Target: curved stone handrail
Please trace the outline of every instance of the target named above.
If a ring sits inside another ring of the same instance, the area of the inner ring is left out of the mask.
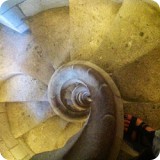
[[[86,78],[83,71],[89,70],[89,74],[92,78],[97,80],[99,85],[90,84],[90,86],[87,81],[91,95],[93,101],[90,106],[91,110],[90,111],[89,117],[84,126],[79,133],[71,138],[63,148],[56,151],[47,152],[36,155],[30,160],[91,160],[112,160],[117,158],[120,148],[123,135],[123,106],[119,91],[112,80],[107,73],[95,65],[88,62],[76,61],[78,62],[72,62],[67,65],[65,65],[59,69],[51,79],[51,82],[49,86],[49,91],[50,89],[49,96],[52,99],[52,84],[55,84],[54,77],[55,75],[60,73],[60,75],[64,77],[68,76],[73,79],[77,77],[73,74],[69,74],[68,72],[74,70],[76,74],[84,83]],[[68,70],[65,75],[65,69]],[[80,70],[81,70],[83,74],[80,74]],[[57,79],[59,81],[59,74]],[[77,69],[78,68],[80,69],[78,72]],[[59,93],[56,94],[59,95]]]

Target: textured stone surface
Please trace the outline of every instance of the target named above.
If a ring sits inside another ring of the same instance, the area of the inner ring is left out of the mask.
[[[27,103],[7,103],[6,106],[8,115],[8,119],[10,124],[11,130],[15,138],[21,136],[39,124],[45,121],[54,115],[53,111],[50,106],[48,102],[29,102]]]
[[[32,34],[28,32],[23,34],[23,35],[16,33],[7,28],[3,27],[0,31],[1,38],[0,45],[0,57],[1,61],[0,68],[0,75],[9,74],[13,73],[22,72],[28,74],[41,81],[44,83],[48,84],[48,82],[50,78],[54,71],[53,66],[48,62],[48,58],[45,53],[41,48],[39,44],[37,44],[37,41]]]
[[[23,146],[24,150],[29,154],[25,157],[31,157],[35,154],[34,153],[31,149],[25,142],[23,138],[24,137],[20,137],[19,139],[18,137],[18,141],[21,146]]]
[[[0,113],[0,122],[1,120],[0,127],[0,151],[3,156],[4,157],[8,160],[19,160],[24,157],[26,156],[30,157],[34,154],[33,153],[26,144],[22,143],[22,140],[18,140],[14,138],[11,132],[9,123],[7,118],[8,118],[6,113]]]
[[[10,150],[10,151],[15,158],[16,159],[20,159],[18,160],[25,158],[27,156],[27,152],[25,150],[22,145],[18,145],[16,146]]]
[[[6,147],[11,148],[18,144],[18,142],[13,136],[10,131],[10,127],[8,123],[8,118],[6,114],[7,113],[1,113],[0,116],[0,123],[1,121],[0,126],[0,135],[6,146]]]
[[[67,140],[67,137],[69,137],[75,134],[81,128],[81,124],[77,126],[76,124],[74,125],[78,127],[74,127],[77,129],[69,130],[71,129],[67,127],[68,122],[65,121],[56,116],[54,117],[49,119],[45,122],[33,129],[25,135],[24,136],[25,141],[35,153],[38,153],[55,149],[58,149],[58,147],[63,147],[63,146]],[[58,138],[63,137],[65,135],[65,139],[61,139],[61,142]],[[68,130],[68,134],[65,134],[66,133]],[[64,135],[62,137],[62,135],[63,133]]]
[[[159,70],[160,66],[160,47],[158,46],[154,49],[146,54],[146,55],[127,65],[114,72],[113,76],[120,91],[122,95],[125,100],[130,100],[138,102],[160,102],[160,74]]]
[[[32,31],[32,36],[33,34],[34,38],[38,43],[41,47],[45,54],[45,55],[49,56],[49,59],[51,63],[55,69],[58,67],[62,64],[70,60],[70,29],[69,8],[67,7],[62,7],[64,8],[59,8],[45,12],[43,12],[37,15],[32,18],[32,17],[28,20],[30,27]]]
[[[51,64],[49,59],[47,55],[39,43],[38,44],[31,33],[31,35],[31,36],[29,39],[31,40],[27,41],[24,52],[28,53],[26,54],[22,54],[18,56],[18,64],[23,72],[26,74],[28,74],[46,84],[47,86],[48,84],[50,79],[54,72],[54,69],[52,64]]]
[[[68,43],[69,23],[69,11],[67,7],[65,8],[61,8],[42,13],[28,20],[32,30],[32,33],[29,32],[22,35],[16,33],[4,27],[0,27],[0,80],[1,86],[7,80],[11,80],[10,78],[15,76],[22,72],[30,75],[34,77],[27,76],[35,85],[38,79],[38,83],[42,84],[42,85],[29,88],[24,84],[28,84],[25,78],[17,84],[18,81],[14,80],[14,86],[13,84],[9,87],[12,89],[7,92],[14,97],[18,94],[20,99],[26,98],[25,94],[34,99],[31,100],[36,100],[36,97],[41,94],[40,90],[43,89],[43,85],[46,87],[43,83],[47,84],[54,71],[52,65],[58,66],[63,63],[70,56],[68,51],[69,47]],[[17,159],[21,158],[27,160],[34,154],[28,147],[27,143],[18,140],[14,137],[24,136],[25,132],[26,135],[32,131],[39,124],[43,125],[47,119],[53,115],[52,109],[48,106],[42,105],[36,102],[32,103],[30,102],[25,104],[15,103],[8,103],[5,109],[3,103],[0,104],[0,118],[1,122],[0,127],[0,139],[5,141],[3,146],[0,146],[0,152],[6,157],[10,160],[15,159],[17,150],[12,150],[13,154],[11,154],[10,149],[17,145],[22,145],[22,148],[25,148],[27,155],[22,155]],[[54,138],[50,141],[49,137],[61,135],[62,128],[65,128],[66,122],[61,124],[61,120],[59,121],[53,118],[47,121],[45,126],[46,130],[41,129],[43,130],[43,134],[40,134],[41,137],[37,137],[36,144],[32,136],[27,139],[30,143],[29,147],[42,152],[49,149],[53,149],[64,145],[67,140],[65,137],[62,141],[57,139],[57,143],[53,147],[51,142],[55,140]],[[82,127],[73,124],[73,132],[67,130],[67,136],[68,138]],[[14,89],[18,92],[13,92],[11,93]],[[34,91],[35,95],[29,91]],[[0,97],[4,96],[4,92],[0,96]],[[56,128],[53,127],[52,124],[55,124]],[[19,86],[23,81],[23,85]],[[23,95],[19,90],[23,91]],[[48,121],[50,125],[47,127]],[[59,129],[58,123],[61,127]],[[44,145],[46,141],[48,144]],[[49,54],[50,58],[47,58]],[[5,151],[3,148],[5,145]],[[67,49],[64,47],[67,46]],[[1,89],[3,89],[4,85]],[[40,99],[41,101],[44,99]]]
[[[143,1],[132,0],[125,0],[117,13],[118,9],[117,5],[110,3],[103,5],[108,1],[96,1],[94,4],[92,1],[90,5],[86,5],[88,1],[80,1],[81,3],[73,3],[73,8],[71,2],[71,28],[73,24],[72,32],[73,36],[71,37],[71,41],[73,41],[73,46],[72,59],[82,59],[91,61],[95,63],[107,71],[112,71],[120,67],[128,64],[146,54],[156,46],[159,44],[160,34],[159,26],[160,24],[159,9],[148,4]],[[109,7],[100,10],[103,12],[98,12],[98,7],[104,7]],[[94,10],[87,9],[88,6],[92,8],[91,6],[95,6]],[[103,16],[100,16],[105,15],[106,21],[105,23],[104,19],[99,19]],[[104,3],[101,5],[99,4]],[[109,13],[106,12],[109,11]]]
[[[0,103],[0,113],[6,112],[6,110],[5,103]]]
[[[15,73],[24,72],[47,84],[54,71],[52,64],[56,68],[70,59],[70,51],[72,59],[82,59],[91,61],[97,64],[107,71],[113,72],[114,79],[120,90],[122,95],[125,100],[138,101],[134,103],[125,103],[125,113],[131,113],[134,115],[142,117],[146,122],[157,129],[160,129],[159,122],[159,81],[159,48],[156,52],[154,48],[159,45],[160,33],[160,21],[159,10],[155,7],[148,4],[142,1],[132,0],[125,0],[123,4],[101,0],[86,1],[82,0],[70,0],[70,11],[68,7],[46,11],[30,18],[28,22],[33,32],[20,35],[4,27],[0,27],[0,83],[2,82],[3,76],[9,73]],[[48,117],[48,113],[44,115],[44,121],[37,126],[30,118],[42,109],[37,106],[33,107],[35,112],[31,114],[26,106],[24,115],[21,116],[24,108],[14,104],[12,109],[7,107],[7,115],[3,105],[0,110],[0,151],[4,156],[10,160],[15,159],[9,150],[20,144],[19,140],[15,139],[12,133],[17,136],[21,135],[22,145],[32,149],[36,153],[42,152],[62,147],[70,136],[74,134],[81,128],[82,124],[68,124],[57,117],[53,117],[45,121]],[[30,156],[34,154],[31,150],[26,150],[27,154],[19,155],[23,160],[28,160]],[[25,123],[18,126],[20,121]],[[154,103],[146,103],[143,101],[149,101]],[[16,154],[16,149],[11,151]]]
[[[124,109],[125,113],[128,113],[133,115],[137,117],[141,117],[144,121],[154,128],[156,129],[160,129],[160,122],[159,124],[160,118],[160,105],[159,103],[155,104],[157,103],[148,103],[142,102],[144,103],[134,102],[125,102],[124,105]]]
[[[0,141],[0,150],[2,154],[2,156],[6,158],[8,160],[15,160],[15,159],[12,154],[8,149],[8,148],[4,142],[5,141]]]
[[[76,0],[71,0],[70,3],[70,16],[71,26],[70,24],[71,30],[71,42],[72,46],[71,51],[71,56],[72,60],[75,59],[82,59],[92,61],[97,64],[101,64],[102,56],[98,54],[98,56],[96,51],[97,51],[103,42],[111,28],[110,28],[119,9],[121,5],[110,1],[98,0],[82,0],[74,1]]]
[[[24,75],[18,75],[12,77],[3,83],[1,84],[0,91],[0,102],[19,102],[40,101],[47,101],[47,86],[42,83],[41,82],[37,80],[32,78],[32,77]]]

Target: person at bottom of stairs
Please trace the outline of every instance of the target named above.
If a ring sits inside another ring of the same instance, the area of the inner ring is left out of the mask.
[[[160,151],[160,130],[155,130],[148,125],[140,118],[135,117],[129,114],[128,114],[124,116],[124,140],[126,140],[133,148],[134,149],[140,153],[138,158],[135,159],[137,160],[150,160],[155,159],[158,155]]]

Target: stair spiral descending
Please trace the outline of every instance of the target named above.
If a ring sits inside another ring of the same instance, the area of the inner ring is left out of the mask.
[[[55,152],[61,159],[62,156],[70,160],[75,160],[77,154],[81,160],[86,156],[98,155],[106,157],[105,153],[109,153],[107,159],[116,159],[121,144],[123,125],[123,112],[121,99],[118,91],[113,82],[106,72],[112,73],[112,75],[122,94],[123,100],[128,93],[130,97],[139,98],[143,101],[142,96],[150,98],[158,97],[159,92],[154,92],[159,79],[157,62],[159,58],[159,49],[149,52],[159,44],[159,11],[153,6],[147,3],[149,1],[126,0],[122,3],[115,3],[120,0],[112,0],[108,1],[100,0],[94,0],[90,1],[82,0],[70,0],[69,7],[58,8],[41,13],[27,20],[32,32],[20,35],[4,27],[0,28],[0,136],[0,151],[7,160],[28,160],[34,155],[43,152],[44,156],[55,156]],[[159,129],[159,104],[155,105],[149,103],[146,105],[138,102],[135,103],[129,103],[124,108],[126,113],[132,113],[143,118],[148,121]],[[64,63],[74,60],[84,60],[83,62],[72,62],[68,64]],[[122,150],[126,151],[126,145],[122,145]],[[55,150],[48,154],[48,150]],[[100,148],[98,143],[105,147]],[[89,61],[95,64],[92,64],[84,61]],[[74,75],[67,74],[68,72],[73,74]],[[55,149],[61,149],[56,152]],[[67,79],[70,75],[71,79]],[[100,108],[96,106],[104,106]],[[96,63],[99,67],[95,66]]]
[[[70,160],[95,159],[100,160],[105,159],[112,160],[117,158],[120,148],[121,142],[123,135],[123,107],[120,95],[118,90],[114,83],[108,74],[103,70],[97,66],[89,62],[83,61],[74,61],[64,65],[55,71],[50,81],[48,89],[48,95],[49,101],[53,109],[53,111],[63,119],[70,122],[85,121],[85,123],[81,130],[78,134],[71,138],[69,142],[61,149],[57,151],[41,153],[33,157],[32,160],[42,160],[46,159],[49,160],[54,158],[54,160],[63,160],[61,159]]]

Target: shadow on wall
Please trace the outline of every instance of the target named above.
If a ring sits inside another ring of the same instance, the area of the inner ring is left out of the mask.
[[[35,15],[36,14],[40,12],[48,9],[61,7],[70,5],[69,4],[69,0],[30,0],[1,0],[0,3],[0,23],[20,33],[22,33],[28,30],[29,30],[29,26],[26,24],[25,19],[26,17]]]

